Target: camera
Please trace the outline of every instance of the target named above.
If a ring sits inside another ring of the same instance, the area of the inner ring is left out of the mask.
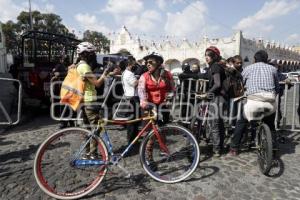
[[[183,73],[187,73],[191,72],[189,63],[185,63],[182,65],[182,69]]]

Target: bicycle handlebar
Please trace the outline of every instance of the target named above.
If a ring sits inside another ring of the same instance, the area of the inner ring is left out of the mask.
[[[236,102],[247,98],[248,97],[244,95],[239,97],[233,98],[233,102]]]

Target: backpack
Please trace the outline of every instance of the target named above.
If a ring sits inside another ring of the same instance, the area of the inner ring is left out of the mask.
[[[222,93],[228,98],[233,98],[241,96],[244,94],[244,89],[241,76],[239,78],[239,76],[235,70],[229,67],[226,67],[225,70],[225,78],[222,83]]]
[[[78,72],[76,68],[71,68],[70,70],[69,68],[67,75],[64,80],[61,87],[60,94],[60,99],[61,97],[60,103],[68,104],[74,111],[76,111],[83,100],[84,94],[85,83],[84,81]]]

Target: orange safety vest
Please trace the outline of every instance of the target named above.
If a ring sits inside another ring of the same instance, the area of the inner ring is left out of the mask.
[[[85,83],[82,78],[78,72],[76,68],[71,68],[70,70],[69,68],[67,75],[64,80],[61,87],[60,94],[60,99],[61,97],[60,103],[68,104],[74,111],[76,111],[83,100],[84,94]]]

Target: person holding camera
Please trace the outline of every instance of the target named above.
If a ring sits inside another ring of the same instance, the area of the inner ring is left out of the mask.
[[[100,117],[99,112],[100,106],[96,104],[97,98],[97,93],[95,87],[100,87],[104,82],[108,75],[108,71],[106,69],[100,78],[97,78],[93,72],[91,66],[88,64],[93,62],[96,57],[95,54],[96,49],[94,45],[88,42],[83,42],[77,45],[77,53],[79,56],[78,61],[79,61],[76,65],[77,72],[79,73],[85,83],[84,92],[83,120],[85,127],[86,125],[90,129],[94,128],[97,124]],[[97,158],[96,151],[96,141],[92,140],[89,147],[88,145],[86,149],[86,156],[82,159],[93,159]],[[116,70],[112,74],[116,73]]]
[[[124,94],[126,101],[127,105],[126,114],[128,116],[128,120],[131,120],[136,118],[139,117],[139,99],[137,89],[138,81],[134,74],[134,72],[136,69],[136,62],[134,58],[133,57],[129,57],[127,61],[127,66],[121,77]],[[128,144],[130,144],[138,134],[138,128],[139,124],[137,121],[136,123],[132,123],[127,125],[127,136]]]

